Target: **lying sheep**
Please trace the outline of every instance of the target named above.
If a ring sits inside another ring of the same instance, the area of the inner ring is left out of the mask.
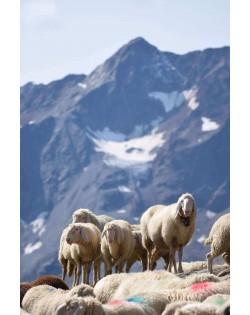
[[[172,204],[168,206],[160,205],[151,206],[146,212],[144,212],[141,218],[142,242],[143,246],[147,249],[148,259],[147,263],[148,265],[148,269],[152,270],[155,257],[158,257],[161,250],[165,250],[169,252],[169,266],[166,266],[170,272],[173,263],[175,274],[177,270],[175,258],[175,253],[178,249],[179,261],[178,272],[183,272],[182,265],[182,261],[183,247],[189,243],[193,235],[195,229],[196,215],[196,207],[193,196],[187,192],[179,198],[177,203]]]
[[[93,289],[90,285],[82,284],[77,286],[70,290],[57,289],[51,286],[47,285],[41,285],[33,287],[27,291],[23,299],[22,304],[22,308],[33,315],[54,315],[58,308],[60,306],[74,297],[78,297],[93,296]]]
[[[223,255],[224,260],[228,263],[230,263],[230,213],[229,213],[222,215],[213,225],[208,238],[204,243],[206,245],[211,244],[211,252],[210,252],[206,255],[207,261],[207,267],[210,273],[213,273],[212,263],[215,258],[221,255]]]
[[[47,284],[53,287],[58,288],[65,290],[69,290],[69,288],[67,284],[61,279],[58,277],[54,275],[43,275],[30,282],[26,282],[20,283],[20,307],[24,296],[28,290],[32,287],[44,284]]]
[[[135,239],[130,225],[127,221],[121,220],[113,220],[113,221],[106,223],[104,229],[102,233],[101,244],[101,253],[102,251],[104,261],[107,267],[107,271],[104,273],[111,274],[112,272],[112,265],[115,264],[115,271],[121,273],[123,270],[124,265],[127,259],[128,260],[132,253],[134,249],[135,243]]]
[[[102,304],[94,298],[89,297],[84,298],[86,315],[143,315],[160,315],[161,313],[160,311],[156,311],[151,305],[138,297],[132,297],[126,300],[117,300],[111,301],[106,304]],[[154,304],[156,305],[161,305],[163,303],[155,295],[156,300]],[[158,306],[157,309],[161,308]]]
[[[100,248],[101,237],[101,233],[99,229],[95,225],[91,223],[74,223],[70,224],[65,235],[65,240],[70,246],[70,256],[73,260],[76,267],[76,272],[75,281],[73,286],[78,284],[80,279],[82,265],[87,278],[83,278],[83,282],[89,284],[89,276],[92,262],[94,262],[94,285],[100,278],[100,265],[102,260]]]
[[[132,232],[135,238],[135,244],[134,249],[129,259],[127,260],[126,265],[126,272],[128,273],[130,270],[133,264],[137,261],[141,261],[142,265],[142,272],[146,270],[147,268],[147,253],[146,249],[142,246],[142,238],[141,231],[137,230],[138,231],[132,231]]]
[[[162,315],[190,315],[194,314],[199,315],[223,315],[225,314],[225,310],[227,306],[227,302],[229,301],[230,295],[225,295],[218,294],[210,296],[202,302],[192,301],[179,301],[173,302],[167,305]]]
[[[112,217],[105,215],[98,215],[98,216],[93,213],[88,209],[82,209],[82,208],[75,211],[72,216],[73,222],[74,223],[91,223],[97,226],[100,230],[102,232],[106,223],[111,221],[114,220]]]
[[[180,289],[185,288],[189,286],[194,283],[207,281],[212,282],[218,282],[222,280],[220,278],[210,274],[198,274],[190,275],[183,279],[172,273],[162,270],[160,271],[145,271],[144,273],[116,274],[107,276],[99,281],[96,285],[94,289],[94,293],[97,299],[103,303],[105,303],[112,299],[118,298],[123,299],[131,295],[135,294],[139,294],[149,290],[153,291],[157,291],[159,287],[166,289],[172,289],[176,288]]]

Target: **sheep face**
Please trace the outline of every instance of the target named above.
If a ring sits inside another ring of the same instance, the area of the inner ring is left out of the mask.
[[[66,234],[66,242],[71,245],[72,244],[77,242],[80,238],[81,232],[81,228],[79,226],[72,225],[69,229]]]
[[[192,196],[192,195],[187,193],[181,196],[178,201],[176,211],[176,217],[178,214],[185,219],[183,221],[185,225],[189,225],[189,220],[184,218],[188,218],[191,214],[196,213],[196,208],[194,200]]]
[[[91,223],[90,218],[88,211],[81,210],[77,210],[77,212],[76,210],[72,216],[73,220],[73,223]]]
[[[120,244],[120,236],[117,225],[111,224],[107,226],[103,232],[103,236],[105,236],[108,243],[111,244],[115,242],[118,242],[116,243]]]
[[[80,315],[84,315],[85,313],[85,307],[84,302],[82,299],[76,298],[72,298],[72,299],[67,301],[58,307],[56,311],[55,315],[76,315],[74,314]]]

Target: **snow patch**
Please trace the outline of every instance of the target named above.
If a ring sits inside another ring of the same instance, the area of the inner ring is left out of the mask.
[[[33,243],[29,243],[25,248],[24,251],[24,255],[26,255],[30,254],[36,250],[37,250],[44,244],[40,241],[38,242],[33,245],[31,244]]]
[[[155,91],[148,94],[148,96],[161,101],[164,107],[166,112],[170,112],[172,109],[181,105],[185,99],[183,93],[178,91],[174,91],[169,93],[159,92],[161,91]]]
[[[209,210],[207,210],[206,213],[206,217],[210,218],[208,219],[213,219],[216,215],[217,214]]]
[[[125,209],[121,209],[116,212],[118,213],[122,213],[122,214],[127,212]]]
[[[78,83],[78,86],[84,89],[88,88],[87,87],[87,84],[85,83]]]
[[[30,222],[30,223],[33,233],[38,234],[40,237],[45,231],[45,224],[46,218],[48,213],[46,212],[42,212],[34,221]]]
[[[98,137],[94,137],[88,134],[89,138],[93,141],[96,146],[94,151],[104,153],[103,159],[105,164],[109,166],[114,166],[124,168],[129,167],[140,164],[144,164],[153,161],[158,154],[154,151],[160,147],[164,144],[164,132],[157,133],[157,129],[153,129],[152,134],[143,136],[136,138],[125,140],[121,134],[111,134],[107,132],[100,134],[99,132],[93,133]]]
[[[207,236],[203,234],[203,235],[200,236],[197,240],[197,242],[202,243],[207,239]]]
[[[215,122],[210,120],[209,118],[203,117],[201,118],[202,122],[202,128],[201,128],[203,132],[217,130],[220,126],[219,124]]]
[[[121,192],[125,192],[128,193],[132,191],[128,188],[129,187],[124,186],[118,186],[118,190]]]
[[[197,88],[195,86],[191,89],[189,90],[185,90],[184,89],[183,94],[185,98],[188,102],[187,106],[192,110],[194,110],[198,108],[199,104],[199,102],[197,102],[196,96],[197,92]]]
[[[133,220],[138,221],[141,219],[138,217],[133,217]]]

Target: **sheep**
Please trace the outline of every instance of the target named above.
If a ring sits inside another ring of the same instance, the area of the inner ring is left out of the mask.
[[[75,275],[75,280],[73,286],[77,285],[79,283],[81,272],[81,267],[82,265],[85,272],[86,277],[83,278],[83,282],[89,284],[89,277],[92,260],[94,263],[94,286],[99,279],[100,281],[100,266],[102,259],[100,247],[101,237],[101,233],[99,229],[95,225],[91,223],[74,223],[70,224],[65,235],[65,241],[72,246],[70,246],[70,258],[71,256],[76,266]]]
[[[132,297],[128,299],[124,300],[117,300],[111,301],[106,304],[102,304],[94,298],[90,297],[84,298],[86,314],[91,315],[159,315],[162,313],[157,309],[164,309],[163,305],[165,304],[155,294],[155,299],[152,306],[156,306],[156,311],[150,304],[152,303],[147,303],[143,297]]]
[[[30,282],[26,282],[20,283],[20,307],[24,296],[28,290],[32,287],[37,286],[43,284],[47,284],[56,288],[59,288],[65,290],[69,290],[69,288],[67,284],[61,279],[58,277],[54,275],[43,275]]]
[[[136,261],[140,260],[142,264],[142,271],[145,271],[147,268],[147,253],[146,249],[142,246],[142,238],[141,231],[137,230],[132,231],[132,232],[135,238],[135,244],[134,249],[129,259],[127,260],[126,265],[126,272],[128,273],[130,270],[132,266]]]
[[[123,271],[123,268],[126,261],[131,255],[134,249],[135,243],[135,239],[130,225],[127,221],[123,220],[113,220],[113,221],[106,223],[104,229],[102,233],[101,242],[101,253],[102,251],[104,261],[107,267],[106,274],[112,274],[112,265],[115,264],[115,271],[119,273]]]
[[[70,227],[68,225],[63,231],[60,240],[60,245],[58,255],[58,260],[62,267],[62,280],[65,280],[66,274],[67,272],[68,277],[71,277],[74,270],[74,275],[73,286],[76,282],[76,273],[75,262],[72,256],[72,249],[70,245],[66,242],[66,236],[68,231]]]
[[[93,289],[91,286],[84,284],[79,285],[75,287],[70,290],[57,289],[49,285],[43,284],[30,288],[25,295],[22,302],[22,308],[33,315],[54,315],[59,306],[73,298],[78,297],[93,296]]]
[[[166,268],[170,271],[173,263],[175,274],[177,270],[175,258],[175,251],[178,250],[179,261],[178,270],[179,273],[183,272],[182,265],[182,261],[183,247],[189,243],[193,235],[195,229],[196,215],[197,210],[193,196],[189,193],[185,193],[179,198],[177,203],[172,204],[168,206],[160,205],[156,205],[151,207],[142,214],[140,223],[142,231],[142,244],[147,250],[148,260],[147,258],[148,269],[152,269],[154,260],[159,254],[161,250],[166,250],[165,255],[169,256],[169,265],[166,264]],[[168,258],[166,261],[168,264]]]
[[[167,305],[162,315],[189,315],[193,314],[200,315],[223,315],[227,306],[227,302],[228,302],[230,297],[229,295],[221,294],[217,294],[210,296],[202,302],[192,301],[176,301],[171,303]]]
[[[109,275],[99,281],[96,285],[94,289],[94,293],[97,299],[103,303],[107,302],[111,299],[117,298],[122,299],[128,297],[129,295],[142,293],[142,290],[148,290],[148,287],[156,289],[164,287],[166,289],[177,289],[185,288],[194,283],[208,281],[213,282],[217,282],[222,280],[218,277],[210,274],[196,274],[188,276],[184,279],[181,278],[174,274],[164,270],[159,271],[146,271],[143,273],[117,274]]]
[[[106,223],[111,221],[114,220],[112,217],[105,215],[98,215],[98,216],[93,213],[88,209],[85,209],[81,208],[73,212],[72,219],[73,219],[72,223],[91,223],[97,226],[100,230],[102,232]]]
[[[210,273],[213,273],[212,263],[215,258],[221,255],[223,255],[224,260],[228,263],[230,263],[230,213],[226,213],[216,220],[211,229],[209,236],[205,241],[204,244],[206,245],[211,244],[211,251],[206,255],[207,261],[207,267]]]

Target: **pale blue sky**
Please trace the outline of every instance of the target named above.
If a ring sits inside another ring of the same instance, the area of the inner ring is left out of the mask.
[[[70,73],[90,73],[95,67],[103,62],[122,46],[135,37],[142,36],[149,42],[163,51],[169,51],[182,54],[194,50],[229,45],[229,39],[230,23],[229,18],[230,0],[225,0],[20,0],[20,41],[21,85],[31,81],[38,83],[46,83],[61,78]]]

